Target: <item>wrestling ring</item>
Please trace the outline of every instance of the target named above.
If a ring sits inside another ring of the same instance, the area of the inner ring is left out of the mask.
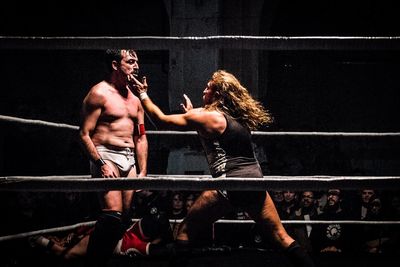
[[[22,191],[39,192],[95,192],[103,190],[129,189],[136,188],[154,190],[190,190],[223,189],[235,191],[268,190],[276,190],[293,189],[297,191],[306,190],[325,190],[331,188],[337,188],[346,190],[367,189],[396,190],[400,189],[400,176],[264,176],[264,178],[234,178],[214,179],[206,175],[148,175],[148,177],[133,179],[118,178],[114,179],[92,178],[88,175],[56,176],[12,176],[0,177],[0,192],[18,192]],[[306,50],[310,49],[323,50],[346,50],[350,49],[359,50],[400,50],[399,37],[305,37],[257,37],[235,36],[213,36],[211,37],[154,37],[106,38],[102,37],[88,38],[61,38],[0,37],[0,49],[50,49],[65,49],[73,47],[75,49],[100,49],[124,47],[136,47],[140,49],[153,50],[177,48],[190,49],[194,46],[200,46],[208,48],[255,49],[280,50]],[[279,252],[257,249],[250,250],[243,248],[209,247],[199,252],[196,259],[191,266],[201,266],[224,262],[223,266],[238,264],[238,254],[245,257],[262,257],[259,264],[275,266],[279,259]],[[400,132],[252,132],[256,136],[317,136],[340,137],[344,136],[381,138],[390,137],[400,138]],[[81,223],[9,235],[0,236],[0,245],[17,242],[32,236],[55,233],[71,230],[84,225],[89,226],[94,225],[94,220]],[[360,263],[375,265],[381,263],[389,265],[398,261],[398,255],[383,258],[379,255],[369,256],[363,256],[363,260],[348,258],[339,259],[331,255],[321,261],[323,266],[336,265],[345,260],[350,264],[356,265]],[[0,115],[0,122],[12,123],[70,130],[77,133],[78,126],[61,123],[56,123],[40,120],[27,119],[10,116]],[[364,225],[399,225],[400,221],[365,221],[355,220],[325,221],[283,220],[284,225],[297,224],[341,224]],[[195,132],[161,131],[152,131],[148,130],[147,135],[195,135]],[[250,220],[219,220],[214,225],[233,224],[254,224]],[[134,259],[136,266],[148,266],[150,259]],[[155,259],[157,266],[163,266],[162,259]],[[133,259],[123,259],[124,263]],[[53,258],[49,266],[55,263]],[[38,260],[43,266],[43,259]]]

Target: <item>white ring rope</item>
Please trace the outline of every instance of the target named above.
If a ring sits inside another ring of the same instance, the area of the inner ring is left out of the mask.
[[[0,191],[20,191],[43,192],[86,192],[112,190],[146,189],[159,190],[198,190],[223,189],[233,191],[252,191],[275,190],[293,189],[300,190],[323,190],[331,188],[348,189],[376,189],[397,190],[400,186],[400,176],[265,176],[262,178],[249,178],[235,177],[213,178],[206,176],[201,177],[194,175],[177,176],[171,175],[154,175],[146,177],[130,179],[124,178],[93,178],[83,176],[16,176],[0,177]]]
[[[125,47],[133,47],[138,50],[166,50],[171,49],[175,50],[194,49],[216,49],[220,48],[231,49],[241,49],[252,50],[256,49],[265,50],[371,50],[400,50],[400,37],[396,36],[376,36],[372,37],[364,36],[358,37],[336,36],[295,36],[291,37],[283,36],[221,36],[187,37],[150,36],[115,37],[109,36],[88,37],[84,36],[55,37],[31,36],[0,36],[0,49],[43,49],[47,50],[52,49],[108,49],[113,48],[117,49]]]
[[[262,136],[350,136],[348,137],[354,136],[377,137],[400,136],[400,132],[282,132],[271,132],[253,131],[252,134]],[[29,125],[46,126],[51,127],[68,129],[79,130],[78,126],[61,123],[57,123],[40,120],[27,119],[9,116],[4,115],[0,115],[0,121],[15,123],[19,123]],[[197,135],[197,131],[159,131],[147,130],[145,134],[164,135]]]
[[[92,226],[94,225],[96,221],[90,221],[88,222],[84,222],[71,225],[67,226],[58,227],[40,230],[33,231],[16,234],[12,235],[2,236],[0,238],[0,242],[5,241],[19,239],[28,237],[52,233],[56,233],[66,231],[74,230],[78,228],[78,227],[87,226]]]
[[[0,121],[10,122],[15,123],[19,123],[27,125],[31,125],[42,126],[52,127],[66,129],[79,130],[79,127],[77,126],[62,123],[46,122],[48,121],[39,120],[27,119],[15,117],[10,116],[0,115]]]
[[[13,235],[0,236],[0,242],[24,238],[52,233],[56,233],[73,230],[83,226],[94,226],[97,221],[89,221],[66,226],[45,229],[15,234]],[[282,224],[293,225],[300,225],[323,224],[347,224],[370,225],[400,225],[400,221],[367,221],[345,220],[312,220],[308,221],[302,220],[281,220]],[[221,219],[213,223],[216,224],[255,224],[254,220],[231,220]],[[170,223],[173,224],[181,223],[183,219],[169,219]],[[140,219],[134,219],[131,221],[137,221]]]

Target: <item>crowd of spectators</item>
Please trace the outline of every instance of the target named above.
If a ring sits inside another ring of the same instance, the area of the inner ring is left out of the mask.
[[[333,188],[325,191],[269,191],[287,231],[311,253],[385,253],[393,255],[400,252],[400,192],[396,190],[387,190],[381,191],[368,189],[352,190],[341,190]],[[14,203],[12,211],[14,215],[12,219],[20,218],[9,227],[3,229],[9,230],[2,235],[54,227],[91,220],[95,218],[93,210],[97,210],[95,198],[87,193],[34,193],[20,192],[14,196],[16,200],[7,203]],[[188,210],[200,193],[196,191],[163,191],[141,190],[135,194],[132,206],[132,213],[134,218],[140,218],[149,213],[159,212],[165,214],[169,221],[175,236],[180,222],[185,216]],[[207,228],[202,235],[204,246],[217,246],[222,245],[234,247],[263,248],[274,248],[267,237],[263,236],[259,225],[249,221],[249,223],[216,223]],[[249,216],[240,208],[221,219],[232,220],[249,220]],[[309,223],[295,223],[290,221],[304,221],[315,220],[329,221],[321,224]],[[337,220],[367,222],[363,224],[357,223],[338,223]],[[374,221],[392,221],[398,223],[388,224],[375,224]],[[11,195],[7,194],[8,200],[12,199]]]
[[[400,221],[400,195],[398,191],[380,191],[368,189],[363,189],[358,191],[337,189],[333,188],[325,191],[270,191],[281,219],[285,222],[285,228],[311,253],[398,253],[400,246],[400,228],[398,224],[375,224],[374,221]],[[181,218],[183,219],[188,209],[200,192],[186,191],[144,191],[136,194],[133,206],[134,216],[139,218],[155,208],[160,212],[165,213],[170,220],[172,228],[175,234]],[[220,224],[216,223],[207,230],[204,235],[205,242],[214,245],[242,246],[259,248],[269,247],[270,243],[262,233],[258,224]],[[246,213],[239,209],[222,219],[245,220],[250,219]],[[320,224],[293,223],[292,220],[301,221],[315,220],[328,221]],[[370,221],[365,224],[344,222],[339,223],[333,221]]]

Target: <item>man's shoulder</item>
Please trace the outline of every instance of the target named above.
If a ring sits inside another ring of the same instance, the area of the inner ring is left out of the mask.
[[[105,81],[102,81],[92,86],[93,87],[89,90],[93,92],[99,93],[103,92],[103,93],[111,88],[111,85]]]
[[[99,104],[99,102],[103,102],[106,98],[107,97],[107,93],[109,90],[105,82],[100,82],[91,87],[84,100],[85,103],[88,104]]]
[[[111,86],[107,83],[107,82],[104,81],[100,82],[91,87],[88,94],[90,96],[98,97],[101,96],[105,96],[109,91]]]

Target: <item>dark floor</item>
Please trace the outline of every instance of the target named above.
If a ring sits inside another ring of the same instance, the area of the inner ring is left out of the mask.
[[[273,250],[262,250],[241,248],[233,249],[226,247],[205,247],[194,251],[189,257],[187,266],[194,267],[250,267],[267,266],[288,267],[292,266],[280,252]],[[0,267],[29,267],[33,266],[50,267],[80,267],[84,265],[82,260],[70,261],[65,261],[45,253],[45,252],[26,247],[18,247],[9,246],[1,248],[0,261]],[[363,267],[372,267],[397,266],[400,261],[400,255],[386,255],[382,254],[370,255],[365,254],[361,255],[355,254],[350,255],[326,255],[313,257],[318,267],[342,267],[346,266]],[[164,256],[162,257],[137,257],[133,258],[125,257],[116,257],[110,260],[107,266],[120,267],[124,266],[147,267],[168,267],[172,266],[170,256]]]

